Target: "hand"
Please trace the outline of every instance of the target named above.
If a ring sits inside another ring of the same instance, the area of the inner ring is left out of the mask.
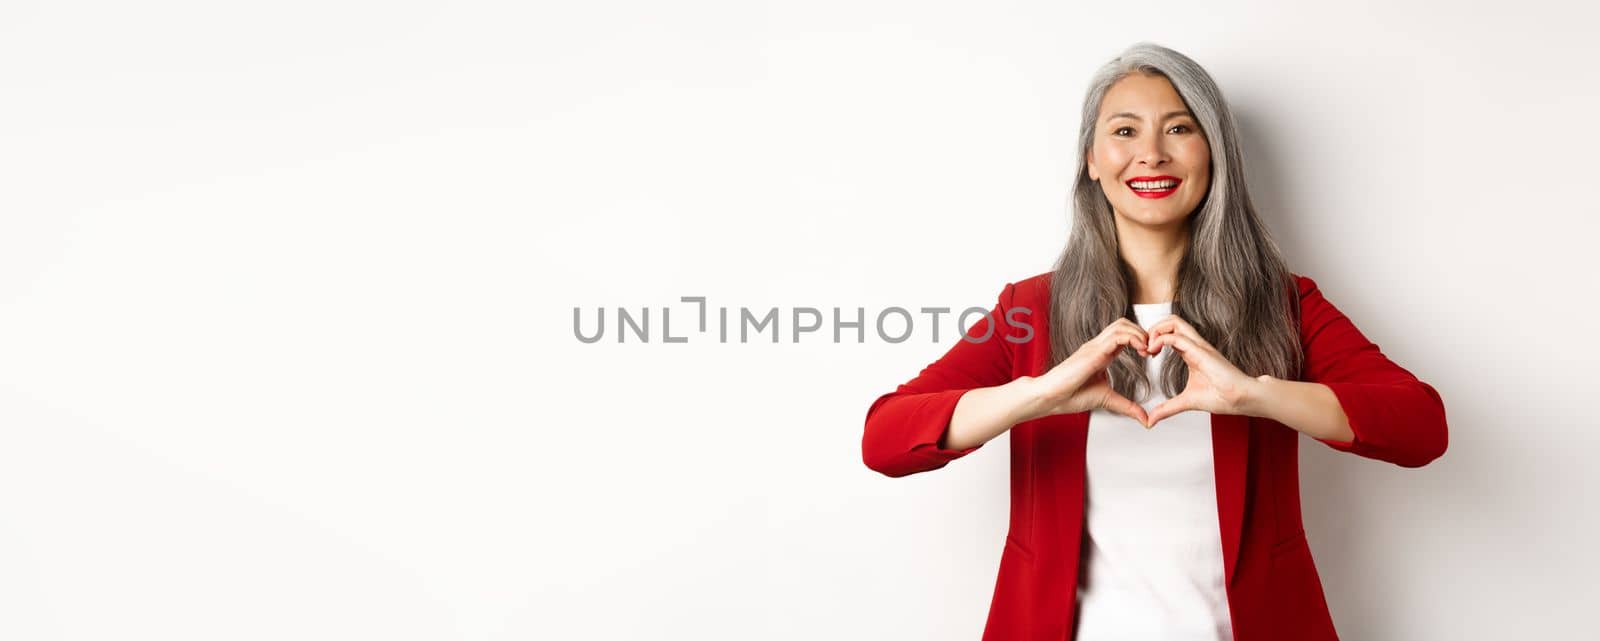
[[[1034,378],[1033,383],[1044,408],[1042,415],[1064,414],[1103,409],[1130,417],[1146,426],[1152,424],[1141,406],[1118,393],[1110,387],[1105,369],[1125,347],[1133,347],[1143,356],[1151,355],[1147,347],[1148,336],[1144,329],[1126,318],[1119,318],[1104,329],[1100,334],[1084,343],[1070,356],[1042,375]]]
[[[1189,368],[1187,384],[1182,392],[1158,405],[1150,411],[1148,427],[1152,427],[1162,419],[1186,410],[1200,410],[1218,414],[1246,414],[1244,405],[1259,380],[1242,372],[1209,343],[1187,322],[1177,315],[1172,315],[1151,326],[1149,346],[1152,354],[1159,354],[1161,346],[1172,345],[1181,356]]]

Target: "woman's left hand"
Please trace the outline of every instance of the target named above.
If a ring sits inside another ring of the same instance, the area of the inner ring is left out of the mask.
[[[1187,364],[1189,370],[1186,387],[1178,395],[1164,401],[1148,412],[1149,428],[1165,418],[1183,411],[1199,410],[1217,414],[1246,414],[1245,404],[1260,381],[1242,372],[1209,343],[1187,322],[1177,315],[1172,315],[1146,329],[1149,336],[1148,346],[1153,354],[1158,354],[1162,346],[1172,346]]]

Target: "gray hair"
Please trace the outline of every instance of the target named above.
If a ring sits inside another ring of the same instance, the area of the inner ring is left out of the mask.
[[[1143,41],[1127,49],[1095,72],[1083,104],[1078,153],[1078,171],[1073,193],[1074,214],[1067,245],[1055,265],[1051,288],[1051,367],[1061,362],[1118,318],[1134,318],[1131,293],[1132,274],[1118,250],[1113,210],[1099,183],[1089,178],[1086,157],[1093,145],[1097,116],[1106,93],[1114,83],[1134,73],[1166,77],[1195,118],[1212,154],[1210,187],[1189,219],[1190,246],[1180,263],[1172,309],[1244,373],[1297,381],[1304,361],[1299,338],[1299,302],[1297,286],[1248,193],[1235,121],[1218,85],[1199,64],[1179,52]],[[1105,371],[1111,388],[1140,404],[1147,399],[1146,367],[1134,348],[1125,348]],[[1176,396],[1187,385],[1188,367],[1181,357],[1166,357],[1159,382],[1167,397]]]

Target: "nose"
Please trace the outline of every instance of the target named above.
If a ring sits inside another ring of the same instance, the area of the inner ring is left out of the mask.
[[[1159,167],[1170,159],[1159,136],[1147,136],[1140,148],[1136,150],[1136,156],[1140,164],[1151,167]]]

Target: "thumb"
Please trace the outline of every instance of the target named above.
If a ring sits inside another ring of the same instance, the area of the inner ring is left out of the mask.
[[[1157,405],[1150,413],[1149,427],[1153,427],[1159,421],[1178,413],[1192,409],[1187,393],[1183,393],[1178,396],[1169,399]]]
[[[1151,423],[1143,407],[1114,391],[1108,390],[1102,406],[1109,411],[1127,416],[1147,427]]]

